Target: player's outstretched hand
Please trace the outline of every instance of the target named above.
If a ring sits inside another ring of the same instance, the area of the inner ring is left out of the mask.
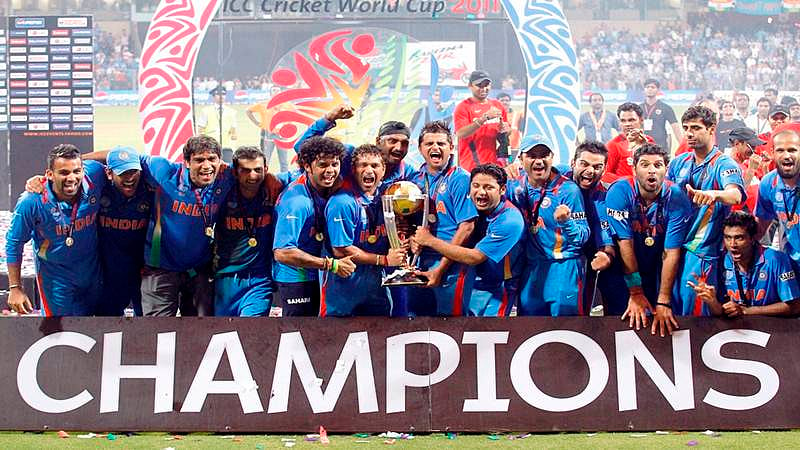
[[[696,283],[688,280],[687,285],[693,289],[699,299],[706,303],[717,303],[716,294],[716,290],[714,285],[710,285],[701,279],[696,276],[695,275]]]
[[[335,274],[340,277],[345,278],[350,276],[354,272],[356,268],[356,264],[351,260],[352,256],[347,256],[337,260],[337,268]]]
[[[11,309],[16,312],[20,314],[27,314],[33,311],[33,307],[31,301],[22,289],[15,288],[10,290],[8,298],[8,304]]]
[[[396,267],[401,266],[405,264],[407,260],[407,251],[404,247],[399,247],[390,249],[387,255],[387,262],[388,266]]]
[[[653,321],[651,329],[651,334],[654,335],[658,332],[661,337],[665,337],[666,334],[672,335],[673,330],[678,328],[679,326],[672,312],[671,308],[666,306],[657,304],[655,312],[654,311]]]
[[[522,172],[522,166],[519,161],[515,160],[504,167],[507,177],[510,179],[515,179],[519,178],[519,177]]]
[[[641,287],[639,286],[629,288],[629,292],[630,294],[628,306],[626,310],[621,317],[621,320],[629,320],[629,328],[634,328],[638,331],[643,327],[647,326],[648,320],[647,313],[652,312],[652,308],[649,302],[645,296]]]
[[[553,215],[555,220],[560,223],[564,222],[570,217],[571,211],[567,205],[561,204],[555,210]]]
[[[700,205],[710,205],[714,203],[717,199],[716,193],[713,191],[695,190],[692,186],[688,185],[686,187],[687,193],[690,198],[695,204]]]
[[[325,117],[328,121],[332,122],[339,119],[347,119],[352,118],[354,114],[354,107],[348,104],[343,103],[338,105],[328,112]]]
[[[27,180],[25,186],[25,191],[36,194],[42,193],[44,190],[44,185],[46,182],[46,178],[41,175],[35,175]]]

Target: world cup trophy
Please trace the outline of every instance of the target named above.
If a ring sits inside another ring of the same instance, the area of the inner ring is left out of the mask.
[[[423,209],[421,226],[425,228],[428,224],[429,206],[429,199],[418,186],[411,182],[405,181],[399,181],[389,186],[382,197],[382,204],[386,231],[391,248],[398,248],[403,246],[402,242],[399,236],[397,225],[397,216],[407,218]],[[382,286],[421,285],[425,285],[428,281],[425,277],[416,274],[417,269],[418,255],[414,255],[401,267],[382,279]]]

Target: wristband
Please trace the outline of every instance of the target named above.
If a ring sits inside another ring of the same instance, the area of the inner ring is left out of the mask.
[[[8,286],[8,289],[9,291],[16,288],[21,288],[21,285],[19,284],[12,284]]]
[[[332,259],[330,272],[335,273],[337,272],[338,266],[338,260],[334,259]]]
[[[672,309],[672,307],[670,303],[657,302],[656,305],[658,306],[662,306],[667,308]]]
[[[634,273],[624,275],[624,277],[626,284],[628,288],[636,287],[640,287],[642,283],[641,282],[641,278],[639,272],[632,272]]]
[[[377,255],[376,253],[376,261],[375,265],[377,266],[381,266],[381,255]]]

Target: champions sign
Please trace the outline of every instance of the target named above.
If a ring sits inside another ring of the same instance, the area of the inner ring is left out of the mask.
[[[405,430],[420,432],[439,430],[495,431],[512,430],[543,431],[594,430],[792,428],[800,426],[797,412],[799,367],[788,357],[798,346],[795,320],[765,319],[730,320],[682,318],[681,327],[670,339],[630,330],[616,318],[414,319],[280,319],[175,318],[155,319],[54,318],[50,319],[6,319],[0,322],[0,336],[6,344],[1,376],[16,381],[0,392],[0,399],[10,413],[0,417],[0,428],[13,430],[90,429],[195,431],[310,432],[322,425],[334,432]]]

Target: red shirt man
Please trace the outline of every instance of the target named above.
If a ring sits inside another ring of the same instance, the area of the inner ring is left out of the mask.
[[[617,112],[621,129],[621,133],[606,144],[608,155],[606,171],[601,180],[605,183],[611,183],[620,178],[633,176],[633,153],[640,146],[646,142],[655,143],[654,139],[644,133],[642,117],[643,113],[642,108],[634,103],[627,102],[619,106]]]
[[[491,88],[491,80],[487,71],[477,70],[471,73],[468,86],[473,95],[457,105],[454,112],[454,123],[458,140],[458,161],[460,166],[469,172],[479,164],[504,162],[497,159],[498,139],[507,139],[507,133],[509,128],[507,114],[501,103],[496,100],[487,98]]]

